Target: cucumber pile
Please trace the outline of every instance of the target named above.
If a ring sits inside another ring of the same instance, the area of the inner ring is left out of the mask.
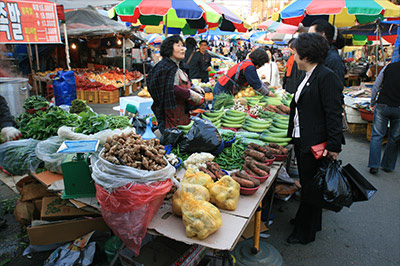
[[[202,114],[202,118],[204,118],[208,120],[215,125],[216,128],[220,128],[221,126],[221,119],[224,115],[224,113],[225,113],[223,108],[220,109],[215,111],[209,112],[205,112]]]
[[[277,115],[273,118],[271,126],[265,131],[260,135],[260,140],[264,141],[268,143],[272,142],[282,146],[286,146],[291,140],[292,139],[287,137],[287,133],[289,121],[289,117],[287,116],[278,115],[276,114]]]
[[[247,113],[241,111],[233,110],[227,110],[222,118],[221,117],[222,125],[223,127],[232,128],[241,128],[247,116]]]
[[[271,125],[271,121],[273,120],[261,120],[253,118],[249,116],[245,118],[245,125],[244,123],[243,129],[249,131],[249,132],[253,132],[260,133],[268,129]]]

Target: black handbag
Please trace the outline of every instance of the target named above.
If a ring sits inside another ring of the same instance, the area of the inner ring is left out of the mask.
[[[353,196],[353,200],[354,202],[359,201],[366,201],[370,199],[377,191],[377,189],[362,175],[350,164],[347,164],[347,165],[343,167],[343,172],[346,176],[349,182],[352,189]]]

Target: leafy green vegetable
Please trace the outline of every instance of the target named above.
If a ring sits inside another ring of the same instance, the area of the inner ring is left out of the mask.
[[[79,114],[79,113],[88,111],[91,109],[86,105],[85,101],[78,99],[76,99],[72,101],[70,110],[69,111],[70,113],[74,113]]]
[[[35,95],[26,99],[24,104],[23,107],[26,110],[33,109],[38,110],[49,105],[49,102],[43,97],[39,95]]]
[[[94,134],[98,132],[107,129],[127,128],[129,125],[130,127],[129,118],[124,116],[119,116],[109,115],[109,116],[102,114],[97,114],[91,111],[85,113],[80,113],[81,118],[78,126],[75,130],[76,133],[90,134]]]
[[[56,136],[58,129],[62,126],[76,126],[78,121],[78,116],[75,114],[71,114],[65,111],[58,107],[52,107],[44,111],[39,111],[33,114],[23,113],[18,119],[17,123],[20,130],[24,138],[31,138],[39,140],[43,140],[48,138],[52,136]]]
[[[215,96],[214,110],[218,110],[222,108],[222,107],[226,108],[230,108],[233,107],[234,103],[234,96],[230,94],[224,93],[222,93]]]

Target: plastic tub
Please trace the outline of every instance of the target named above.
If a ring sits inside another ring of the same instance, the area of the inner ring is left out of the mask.
[[[216,151],[212,152],[213,155],[219,155],[221,152],[222,154],[222,152],[225,147],[224,141],[221,139],[221,143],[219,147]]]
[[[177,170],[181,165],[182,163],[182,161],[178,156],[178,164],[174,166]]]
[[[361,118],[364,120],[371,122],[373,122],[373,117],[374,113],[371,111],[366,110],[361,108],[358,108],[359,112],[360,110]]]
[[[247,176],[248,174],[249,176],[259,180],[261,182],[259,183],[264,183],[268,178],[269,176],[270,178],[270,173],[266,176],[261,177],[257,176],[251,175],[246,172]]]
[[[229,141],[225,142],[224,143],[224,147],[226,148],[227,147],[231,147],[232,145],[236,140],[236,134],[233,139]]]
[[[263,163],[267,166],[271,165],[274,161],[275,161],[276,157],[275,156],[271,159],[268,159]]]
[[[289,154],[279,155],[274,154],[275,160],[276,161],[282,161],[286,159],[288,155]]]
[[[225,173],[225,174],[229,176],[229,173],[225,170],[221,169],[221,171]]]
[[[240,194],[243,195],[251,195],[255,193],[256,193],[260,186],[258,186],[254,188],[250,188],[240,187]]]

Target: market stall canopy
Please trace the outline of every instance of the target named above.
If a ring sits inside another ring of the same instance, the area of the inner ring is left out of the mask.
[[[221,15],[222,15],[222,21],[219,26],[220,29],[224,31],[233,31],[237,30],[239,32],[247,32],[248,29],[251,29],[251,25],[237,15],[226,7],[226,6],[212,2],[207,4],[216,11]]]
[[[70,9],[76,9],[83,8],[87,7],[89,2],[86,0],[48,0],[49,2],[53,2],[60,5],[63,5],[65,10]],[[90,1],[90,3],[91,5],[96,7],[101,6],[114,5],[120,3],[120,1],[114,0],[98,0],[94,1]]]
[[[117,15],[124,21],[134,23],[140,22],[143,25],[158,26],[163,21],[168,28],[168,33],[178,33],[173,30],[176,29],[182,30],[183,34],[195,34],[198,29],[204,29],[207,27],[218,27],[221,15],[211,8],[202,0],[126,0],[109,10],[109,16],[113,18]]]
[[[57,14],[56,4],[43,0],[25,0],[15,1],[5,0],[0,2],[0,43],[16,44],[29,43],[61,43],[60,32]]]
[[[378,40],[377,36],[377,32],[379,28],[380,35],[381,35],[384,40],[391,44],[395,43],[398,33],[399,25],[400,21],[381,21],[377,20],[377,21],[351,27],[342,31],[342,34],[349,34],[367,36],[368,40],[372,41],[374,40]]]
[[[103,16],[97,12],[95,8],[88,6],[87,8],[71,11],[66,13],[65,15],[67,27],[67,32],[69,36],[85,36],[89,37],[94,36],[98,36],[110,34],[120,34],[129,35],[141,39],[140,37],[136,36],[134,32],[123,24]]]
[[[213,35],[221,36],[234,35],[237,33],[235,32],[227,31],[223,31],[218,28],[214,30],[209,30],[198,35],[206,36]]]
[[[378,18],[395,18],[400,17],[400,7],[386,0],[334,0],[330,1],[322,0],[299,0],[291,2],[292,3],[277,13],[273,14],[273,20],[281,21],[285,23],[297,26],[300,22],[307,26],[308,26],[316,19],[323,19],[327,20],[338,27],[344,27],[353,26],[357,23],[362,24],[371,22]]]

